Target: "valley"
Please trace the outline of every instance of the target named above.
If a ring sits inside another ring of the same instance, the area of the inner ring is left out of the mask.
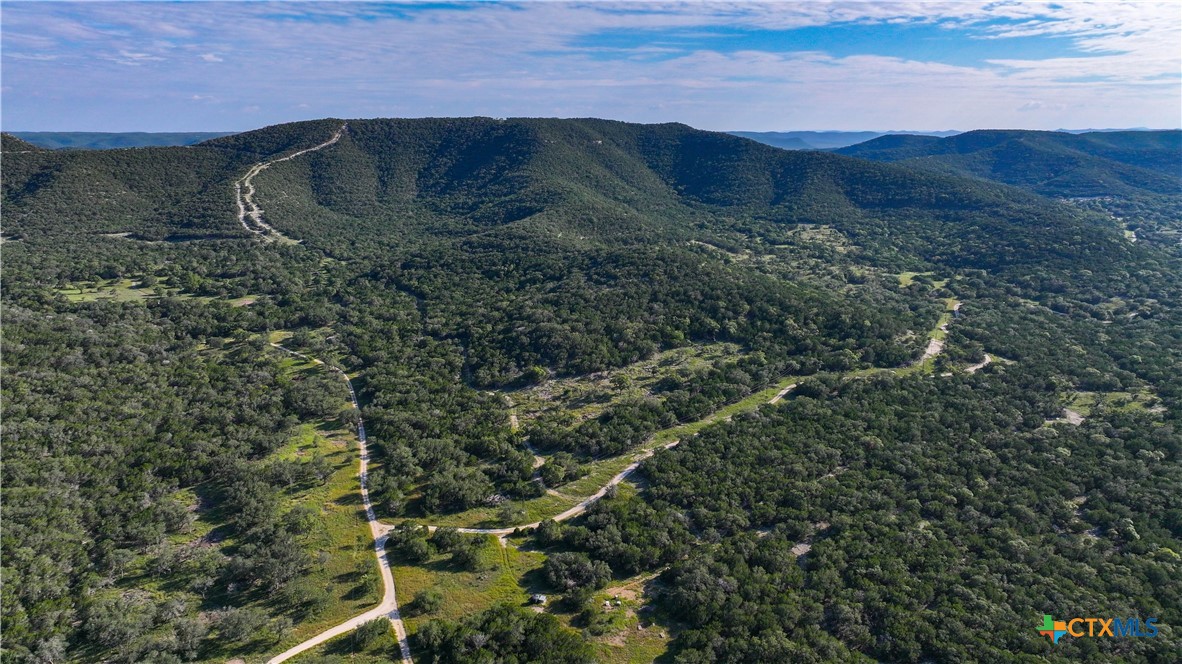
[[[324,120],[263,128],[181,148],[48,152],[4,135],[4,243],[5,573],[6,650],[24,657],[59,643],[81,661],[426,661],[480,651],[523,661],[891,661],[1103,657],[1154,662],[1178,647],[1176,628],[1137,642],[1051,645],[1027,624],[1052,591],[1061,605],[1161,616],[1161,625],[1178,625],[1182,506],[1178,504],[1182,269],[1169,170],[1157,167],[1172,138],[1006,136],[998,145],[1068,145],[1080,155],[1069,191],[1000,176],[997,154],[922,164],[780,149],[679,124],[643,125],[601,120],[434,118],[411,120]],[[888,138],[911,152],[945,141],[992,141],[974,131],[948,138],[881,137],[858,149],[882,158]],[[1104,204],[1058,200],[1101,183],[1099,160],[1124,176]],[[963,637],[949,642],[930,628],[935,620]]]

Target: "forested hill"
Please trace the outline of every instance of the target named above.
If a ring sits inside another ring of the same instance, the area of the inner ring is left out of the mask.
[[[0,135],[0,149],[3,152],[21,152],[38,151],[44,149],[10,134],[4,133]]]
[[[635,125],[607,120],[470,119],[352,120],[338,145],[264,171],[258,179],[268,214],[279,230],[339,257],[373,246],[415,246],[428,239],[476,235],[510,238],[518,234],[568,250],[591,244],[694,239],[700,231],[778,234],[790,223],[833,225],[881,259],[902,266],[994,267],[1054,259],[1083,260],[1099,253],[1128,251],[1123,242],[1095,218],[1006,187],[829,154],[788,152],[725,134],[699,131],[682,125]],[[327,120],[283,125],[212,140],[193,147],[110,152],[43,153],[8,162],[4,182],[12,232],[130,233],[143,239],[245,233],[234,218],[233,183],[251,163],[322,142],[342,121]]]
[[[1071,133],[1015,130],[979,130],[944,138],[912,135],[886,136],[836,150],[840,154],[887,162],[900,162],[931,170],[975,176],[1018,186],[1046,195],[1066,197],[1121,196],[1144,194],[1182,194],[1182,130]]]

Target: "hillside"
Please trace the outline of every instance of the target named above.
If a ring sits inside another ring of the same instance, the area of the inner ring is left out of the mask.
[[[967,173],[772,146],[679,124],[643,125],[603,120],[435,118],[316,121],[279,125],[176,148],[42,151],[5,134],[2,166],[4,352],[4,661],[265,661],[282,653],[371,662],[467,655],[571,661],[773,661],[1166,660],[1178,650],[1182,600],[1182,370],[1182,256],[1172,244],[1135,241],[1107,214]],[[1041,615],[1092,615],[1157,617],[1158,638],[1049,641],[1034,629]],[[1172,176],[1155,167],[1171,140],[1106,135],[1087,144],[1140,192]],[[1010,144],[1016,137],[968,136],[943,156],[968,157]],[[928,150],[950,138],[885,137],[877,150]],[[1175,210],[1146,194],[1138,214],[1168,216]],[[400,605],[401,644],[383,617]]]
[[[1182,192],[1182,131],[1093,132],[1078,134],[1056,132],[979,130],[940,139],[918,136],[887,136],[837,150],[841,154],[888,162],[900,162],[929,170],[974,176],[1018,186],[1044,195],[1069,198],[1103,196],[1176,195]]]
[[[43,148],[28,142],[8,133],[0,134],[0,151],[5,152],[29,152],[42,150]]]

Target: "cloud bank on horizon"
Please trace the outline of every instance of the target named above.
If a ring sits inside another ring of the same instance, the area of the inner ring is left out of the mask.
[[[726,130],[1178,127],[1182,113],[1182,13],[1175,2],[796,2],[753,3],[547,2],[414,3],[280,2],[5,2],[1,8],[2,122],[7,131],[230,131],[317,117],[526,116],[601,117],[640,122],[676,121],[707,129]]]

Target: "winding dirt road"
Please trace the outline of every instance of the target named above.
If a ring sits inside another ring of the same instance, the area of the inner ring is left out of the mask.
[[[634,461],[612,478],[594,494],[581,501],[577,504],[552,518],[556,521],[564,521],[575,517],[583,513],[593,504],[602,498],[610,488],[618,484],[635,472],[643,462],[652,456],[659,449],[669,449],[678,445],[681,440],[675,440],[659,448],[649,449],[636,457]],[[472,534],[488,534],[500,537],[511,534],[515,531],[536,528],[541,521],[511,527],[495,528],[455,528],[458,532]],[[920,362],[937,356],[943,349],[944,343],[933,339]],[[784,387],[768,400],[767,404],[775,404],[797,387],[797,382]],[[946,332],[951,320],[939,324],[939,329]],[[394,526],[386,524],[378,524],[387,534]],[[960,309],[961,303],[956,301],[950,309],[954,312]],[[544,462],[542,458],[536,456],[536,452],[527,442],[527,447],[536,458]],[[428,530],[434,532],[439,526],[427,525]],[[516,429],[516,415],[512,414],[511,419]]]
[[[574,506],[553,517],[552,520],[560,522],[573,518],[583,513],[593,504],[605,496],[610,489],[621,482],[638,469],[641,463],[652,456],[659,449],[669,449],[679,444],[679,440],[668,443],[661,448],[649,449],[637,457],[635,461],[630,464],[612,478],[594,494],[584,499]],[[460,527],[455,529],[460,533],[475,534],[488,534],[500,537],[511,534],[518,530],[524,530],[538,527],[541,521],[516,526],[500,528],[472,528]],[[388,533],[394,526],[386,524],[379,524]],[[428,531],[433,532],[440,527],[428,525]]]
[[[992,356],[986,353],[982,362],[965,367],[965,371],[970,374],[974,373],[979,370],[992,363],[993,359]]]
[[[781,400],[785,396],[796,387],[797,387],[797,383],[792,383],[781,390],[768,401],[769,404],[774,404]]]
[[[626,479],[635,472],[644,461],[651,457],[660,449],[670,449],[677,446],[682,441],[674,440],[660,447],[649,449],[636,456],[635,460],[614,476],[595,493],[568,509],[553,517],[552,520],[560,522],[573,518],[582,514],[592,505],[604,497],[611,488]],[[516,526],[499,528],[455,528],[459,533],[495,535],[499,537],[512,534],[515,530],[524,530],[538,527],[541,521]],[[775,404],[796,387],[797,383],[792,383],[781,390],[769,400],[767,404]],[[386,524],[379,524],[388,533],[394,526]],[[440,527],[428,525],[428,530],[432,532]]]
[[[264,221],[263,212],[255,200],[256,189],[253,184],[253,178],[266,169],[277,163],[290,160],[307,153],[320,150],[337,143],[349,125],[344,124],[336,130],[330,139],[318,145],[298,151],[288,156],[256,164],[241,178],[235,182],[235,191],[238,221],[247,230],[261,237],[266,241],[283,240],[298,242],[286,236]]]
[[[360,454],[359,475],[362,500],[366,516],[374,541],[374,552],[378,562],[384,587],[383,599],[376,607],[327,630],[299,644],[268,660],[268,664],[275,664],[282,662],[338,636],[348,633],[362,624],[376,618],[387,617],[393,625],[401,652],[401,661],[405,664],[412,664],[405,626],[402,620],[397,602],[394,581],[385,549],[389,528],[378,521],[369,497],[367,485],[368,450],[366,434],[363,421],[359,417],[357,427]],[[354,409],[361,413],[355,390],[349,377],[340,368],[272,342],[272,347],[314,363],[327,366],[338,374],[347,384]]]
[[[921,363],[938,355],[942,352],[945,344],[944,339],[931,338],[920,360],[916,363]],[[950,317],[939,325],[938,329],[946,335],[948,331],[948,326],[954,318]],[[963,302],[954,301],[949,311],[953,317],[961,308]]]
[[[507,404],[510,410],[509,418],[511,429],[516,432],[520,427],[519,420],[516,411],[515,404],[509,396],[503,395],[504,400]],[[523,441],[524,446],[533,458],[533,468],[535,471],[545,464],[545,459],[538,454],[536,450],[530,443],[527,436]]]

